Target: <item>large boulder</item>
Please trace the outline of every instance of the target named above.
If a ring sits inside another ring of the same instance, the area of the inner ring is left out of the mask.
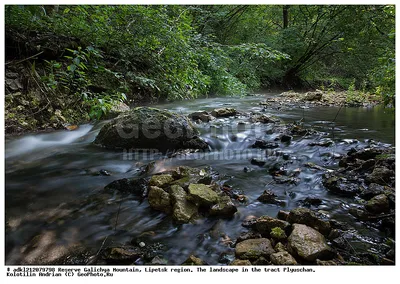
[[[260,238],[258,239],[251,239],[245,240],[241,242],[236,245],[235,253],[236,257],[240,259],[244,259],[255,260],[261,257],[265,257],[268,259],[271,254],[276,252],[275,251],[272,246],[270,240],[265,238]]]
[[[106,147],[112,149],[153,149],[165,152],[169,150],[186,149],[208,149],[208,144],[195,135],[199,134],[187,117],[164,110],[145,107],[137,107],[119,116],[103,126],[96,138],[94,144]]]
[[[288,244],[291,252],[308,261],[313,262],[317,259],[326,260],[332,259],[335,255],[333,251],[327,244],[324,236],[314,229],[305,225],[301,224],[293,224],[293,230],[291,234],[288,239]]]

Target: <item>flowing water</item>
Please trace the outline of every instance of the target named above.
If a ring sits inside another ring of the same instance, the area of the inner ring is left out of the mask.
[[[6,264],[17,264],[27,257],[26,243],[39,234],[51,234],[42,250],[58,245],[80,244],[95,250],[99,249],[107,237],[107,245],[121,245],[138,236],[146,236],[146,241],[163,243],[166,248],[164,254],[170,264],[180,264],[192,253],[211,264],[217,264],[222,254],[232,255],[232,249],[221,241],[221,235],[234,239],[245,229],[240,225],[246,216],[276,215],[279,210],[288,210],[300,206],[299,202],[307,197],[316,197],[324,200],[318,208],[333,218],[348,222],[364,237],[362,244],[380,242],[382,237],[378,231],[366,230],[364,226],[347,214],[347,208],[354,200],[330,194],[321,184],[321,172],[303,166],[307,161],[329,168],[336,168],[338,160],[332,158],[336,154],[343,154],[353,147],[363,147],[368,139],[373,139],[385,145],[394,144],[394,114],[381,108],[348,108],[324,107],[294,109],[264,109],[258,103],[265,98],[265,94],[240,98],[232,97],[191,100],[153,106],[185,114],[200,110],[210,110],[220,107],[232,107],[242,112],[263,112],[277,116],[288,123],[302,119],[305,124],[326,134],[311,138],[296,139],[288,144],[281,144],[277,152],[268,152],[267,166],[282,161],[282,152],[289,155],[288,171],[301,168],[298,184],[276,184],[266,169],[250,164],[250,158],[265,155],[256,149],[250,149],[250,145],[258,138],[273,140],[276,134],[266,134],[270,126],[242,124],[242,128],[238,127],[238,122],[245,121],[244,117],[222,119],[209,123],[197,124],[201,137],[211,145],[212,151],[200,157],[190,154],[183,159],[177,158],[158,160],[155,171],[163,171],[179,165],[198,167],[210,166],[219,173],[221,179],[248,197],[247,203],[238,205],[238,211],[231,220],[204,219],[195,224],[174,225],[169,217],[150,208],[146,200],[142,202],[129,197],[125,198],[118,194],[106,195],[103,191],[104,186],[116,179],[137,176],[142,166],[150,162],[149,160],[131,159],[124,153],[104,150],[91,144],[104,122],[93,125],[82,125],[75,131],[58,131],[46,134],[25,135],[6,139],[5,153],[6,241]],[[266,188],[273,190],[286,205],[282,206],[261,203],[256,200]],[[331,137],[336,143],[329,147],[311,147],[308,143]],[[109,172],[110,176],[98,174],[102,170]],[[354,248],[359,243],[355,239]]]

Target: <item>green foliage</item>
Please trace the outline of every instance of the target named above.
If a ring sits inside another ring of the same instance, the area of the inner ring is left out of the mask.
[[[110,71],[97,61],[103,57],[100,51],[92,46],[83,49],[79,46],[77,50],[69,49],[65,50],[70,54],[63,57],[68,61],[62,63],[54,60],[50,61],[46,61],[47,65],[47,73],[41,79],[49,87],[53,90],[63,91],[82,100],[84,104],[89,108],[89,116],[93,119],[100,119],[104,115],[108,113],[115,104],[126,100],[126,94],[117,91],[110,93],[105,92],[99,93],[94,93],[90,91],[91,82],[90,77],[90,72],[99,73],[110,73],[117,77],[118,74]]]
[[[78,39],[80,46],[87,47],[95,46],[94,50],[72,48],[63,60],[49,61],[47,74],[43,77],[48,87],[55,90],[62,90],[78,96],[88,92],[97,81],[114,87],[115,93],[126,93],[128,99],[139,95],[143,98],[178,99],[189,99],[211,94],[222,95],[238,95],[270,85],[276,84],[293,87],[308,86],[322,86],[326,89],[347,89],[351,96],[358,94],[356,90],[373,91],[382,96],[386,103],[394,103],[394,80],[395,62],[394,41],[395,5],[189,5],[65,5],[61,6],[25,5],[8,5],[5,9],[5,25],[29,35],[31,30],[46,34],[50,33]],[[95,96],[111,96],[101,102],[110,101],[113,96],[110,92],[100,92]]]

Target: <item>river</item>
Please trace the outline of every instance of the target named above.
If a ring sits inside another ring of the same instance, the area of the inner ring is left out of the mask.
[[[317,209],[336,219],[350,223],[362,235],[363,241],[354,239],[353,248],[383,241],[379,231],[368,230],[344,211],[352,200],[330,194],[321,183],[321,173],[303,167],[305,162],[312,162],[330,168],[337,168],[337,160],[329,158],[336,154],[344,154],[353,147],[363,146],[369,138],[385,145],[394,144],[394,112],[379,107],[369,108],[346,108],[328,107],[264,109],[258,103],[272,94],[254,96],[213,98],[182,101],[151,106],[185,114],[200,110],[210,110],[220,107],[232,107],[242,112],[264,112],[278,117],[288,123],[302,119],[305,124],[325,134],[310,139],[299,139],[282,146],[278,150],[290,156],[289,170],[300,168],[300,182],[296,184],[276,184],[266,169],[250,164],[249,157],[260,155],[257,149],[249,150],[251,144],[258,138],[273,140],[274,134],[265,134],[269,125],[245,125],[239,129],[238,123],[242,118],[226,118],[210,123],[196,124],[201,133],[201,137],[211,145],[212,151],[201,159],[190,155],[183,159],[159,159],[155,166],[158,172],[180,165],[195,167],[211,166],[227,184],[246,195],[248,202],[240,205],[234,217],[228,220],[204,219],[195,224],[175,225],[165,214],[152,210],[147,203],[128,198],[122,199],[117,195],[102,195],[104,186],[117,179],[136,176],[140,170],[149,160],[131,159],[122,153],[103,149],[91,144],[104,122],[92,125],[82,125],[75,131],[62,130],[44,134],[30,134],[6,139],[5,152],[5,209],[7,226],[6,233],[6,264],[18,264],[29,255],[25,245],[38,234],[52,233],[42,250],[49,249],[57,245],[80,244],[95,250],[99,249],[107,237],[107,245],[121,245],[138,236],[146,236],[146,242],[162,242],[166,247],[164,255],[169,264],[180,264],[192,253],[211,264],[222,264],[224,255],[231,259],[233,249],[221,242],[221,237],[234,239],[245,229],[240,225],[246,216],[276,215],[279,210],[288,210],[298,207],[307,196],[323,199]],[[285,204],[284,206],[260,203],[257,199],[266,188],[272,189]],[[330,137],[336,142],[330,147],[310,147],[308,143]],[[283,156],[271,151],[267,163],[272,164],[282,160]],[[102,170],[112,175],[97,174]],[[245,158],[237,155],[246,152]]]

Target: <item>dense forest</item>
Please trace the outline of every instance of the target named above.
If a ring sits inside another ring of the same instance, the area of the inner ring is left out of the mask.
[[[219,5],[111,6],[13,5],[5,7],[6,49],[6,131],[10,133],[49,127],[62,127],[63,120],[72,123],[105,117],[112,107],[122,101],[128,104],[162,100],[179,100],[218,95],[242,95],[262,89],[299,89],[350,90],[349,100],[363,100],[364,96],[377,95],[388,105],[394,104],[395,48],[395,6],[289,5]],[[359,89],[362,99],[352,93]]]

